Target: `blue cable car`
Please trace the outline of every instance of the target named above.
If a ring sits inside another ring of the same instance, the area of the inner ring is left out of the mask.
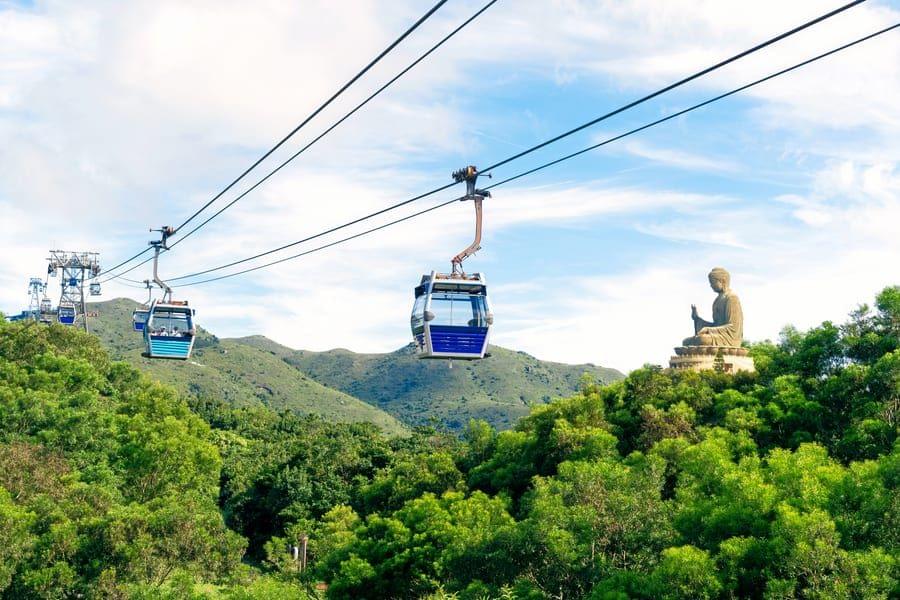
[[[148,297],[142,308],[135,309],[132,314],[132,318],[133,330],[137,332],[143,332],[146,321],[149,314],[149,307],[152,302],[152,292],[153,286],[150,280],[144,280],[144,284],[148,292]]]
[[[488,347],[490,326],[494,320],[488,298],[485,278],[479,273],[462,277],[432,273],[423,276],[420,285],[415,288],[415,301],[411,317],[411,326],[418,358],[473,360],[484,358]]]
[[[133,330],[137,332],[142,332],[143,330],[149,314],[149,309],[137,309],[133,311],[132,320],[133,318]]]
[[[196,330],[193,320],[195,311],[190,308],[187,301],[177,301],[172,299],[172,289],[158,276],[158,260],[161,250],[167,250],[167,238],[176,232],[173,227],[165,226],[156,231],[161,231],[161,240],[149,242],[154,249],[153,266],[153,282],[163,290],[162,300],[154,300],[150,303],[144,323],[138,326],[139,310],[133,312],[133,328],[137,330],[141,329],[146,346],[143,357],[183,360],[187,360],[190,356],[194,343]],[[145,282],[149,292],[151,288],[149,280]]]
[[[488,346],[490,329],[493,323],[493,317],[488,298],[486,281],[482,273],[467,275],[462,268],[463,261],[480,249],[482,233],[482,200],[491,194],[487,191],[474,188],[479,173],[473,165],[452,173],[453,178],[458,182],[466,181],[468,193],[459,200],[473,200],[476,214],[475,239],[467,248],[451,259],[452,269],[450,274],[432,273],[423,277],[414,291],[415,300],[410,321],[416,351],[419,358],[474,360],[485,358]]]
[[[67,325],[74,325],[76,318],[76,309],[74,303],[62,303],[58,306],[57,313],[57,319],[60,324]]]
[[[177,301],[173,300],[163,301],[154,300],[149,307],[146,321],[143,325],[143,335],[146,345],[146,351],[143,355],[148,358],[162,358],[184,360],[189,359],[194,342],[196,330],[193,322],[194,310],[189,307],[187,301]]]

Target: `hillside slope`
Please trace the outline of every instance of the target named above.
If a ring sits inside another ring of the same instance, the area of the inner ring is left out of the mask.
[[[339,390],[325,387],[270,352],[230,340],[221,340],[201,329],[191,359],[187,362],[151,360],[141,357],[142,346],[141,335],[131,330],[131,314],[137,304],[129,299],[117,299],[106,302],[90,304],[89,309],[98,311],[101,316],[90,320],[89,326],[115,358],[127,361],[155,379],[172,386],[184,393],[201,398],[220,398],[234,407],[264,405],[277,411],[289,410],[299,414],[315,414],[333,422],[373,422],[388,433],[401,433],[405,428],[397,419],[383,411]]]
[[[335,421],[372,421],[389,431],[399,431],[400,422],[413,425],[425,424],[435,419],[450,429],[460,429],[471,418],[480,418],[501,429],[510,428],[534,406],[577,391],[582,374],[589,373],[596,381],[606,383],[623,378],[619,371],[590,365],[571,365],[541,361],[529,355],[494,346],[489,359],[475,362],[454,361],[452,370],[446,361],[420,361],[409,346],[386,354],[361,354],[341,349],[317,352],[290,349],[262,336],[220,340],[201,328],[191,362],[150,361],[141,357],[141,336],[130,330],[131,312],[137,304],[125,298],[91,305],[101,316],[91,320],[91,328],[116,357],[123,358],[158,379],[197,397],[219,397],[235,407],[261,403],[276,410],[289,409],[300,414],[313,413]]]
[[[532,406],[545,403],[556,397],[570,395],[578,389],[581,376],[587,372],[598,382],[607,383],[624,377],[619,371],[590,365],[570,365],[539,360],[527,354],[493,346],[490,358],[482,361],[455,361],[452,368],[444,361],[423,361],[416,358],[411,346],[386,354],[358,354],[341,348],[324,352],[294,351],[260,336],[234,339],[234,341],[274,353],[316,381],[371,403],[409,424],[423,424],[435,417],[452,430],[460,428],[471,418],[481,418],[502,429],[509,428],[521,417],[528,414]]]

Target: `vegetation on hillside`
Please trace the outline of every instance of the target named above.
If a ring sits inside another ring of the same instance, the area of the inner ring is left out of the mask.
[[[342,350],[333,350],[325,352],[291,351],[259,336],[237,340],[281,353],[285,361],[315,380],[377,406],[408,424],[425,426],[435,419],[448,429],[461,431],[471,418],[484,420],[499,429],[509,429],[535,406],[549,402],[555,398],[567,396],[578,390],[580,377],[587,373],[603,384],[623,378],[617,370],[591,365],[570,365],[539,360],[525,353],[491,345],[491,358],[481,361],[454,361],[451,369],[446,361],[424,361],[417,358],[411,346],[386,354],[363,354]]]
[[[536,407],[511,430],[499,432],[484,421],[470,420],[461,436],[422,427],[406,437],[387,437],[372,425],[333,423],[258,406],[237,408],[220,399],[192,400],[192,411],[168,389],[155,385],[124,364],[111,362],[90,337],[55,326],[0,324],[0,573],[3,597],[173,597],[289,598],[322,595],[332,598],[591,598],[595,599],[892,598],[900,597],[900,286],[882,291],[873,310],[862,306],[842,327],[827,323],[805,332],[787,328],[779,342],[753,345],[758,374],[672,372],[648,366],[609,386],[585,378],[575,396]],[[287,548],[308,536],[308,568],[302,571]]]
[[[171,385],[185,396],[201,402],[223,401],[234,407],[255,407],[264,406],[277,412],[289,410],[300,415],[317,415],[331,422],[361,422],[374,423],[390,434],[404,434],[407,430],[400,421],[378,408],[340,391],[322,385],[269,352],[230,340],[221,340],[203,329],[199,331],[191,360],[184,362],[151,360],[141,357],[143,343],[141,335],[131,330],[131,313],[138,304],[126,298],[90,305],[101,316],[91,320],[91,330],[116,358],[125,360],[155,380]]]
[[[222,340],[200,328],[192,361],[175,365],[141,358],[141,336],[131,331],[131,312],[138,304],[123,298],[90,305],[100,316],[91,320],[91,329],[116,358],[126,360],[157,380],[174,386],[181,392],[204,401],[221,400],[235,407],[265,406],[276,411],[291,410],[300,415],[315,414],[329,421],[376,423],[388,433],[404,433],[405,426],[427,425],[435,421],[452,430],[462,430],[470,418],[484,419],[498,429],[509,429],[534,406],[577,392],[581,375],[589,372],[598,382],[610,382],[623,377],[618,371],[592,365],[568,365],[539,360],[524,353],[493,347],[491,359],[477,363],[457,361],[450,370],[446,361],[418,361],[409,347],[387,354],[358,354],[343,349],[324,352],[296,351],[259,336]]]
[[[603,386],[585,379],[580,395],[536,408],[511,431],[497,432],[485,422],[470,421],[461,441],[433,434],[425,447],[414,443],[366,483],[356,487],[347,503],[284,520],[283,532],[266,545],[270,565],[291,580],[302,579],[283,550],[284,544],[310,535],[311,568],[304,577],[328,582],[331,598],[507,597],[522,598],[890,598],[900,593],[900,444],[897,439],[900,410],[900,287],[881,292],[875,309],[860,308],[843,327],[828,323],[804,333],[788,328],[779,343],[753,346],[758,374],[670,372],[652,366],[635,371],[623,381]]]
[[[154,383],[123,363],[112,363],[94,338],[58,325],[46,327],[32,322],[12,325],[0,319],[0,592],[5,598],[90,598],[155,597],[164,592],[190,589],[198,582],[216,583],[225,597],[242,597],[242,585],[258,586],[240,562],[247,542],[226,527],[217,505],[221,458],[209,426],[169,389]]]

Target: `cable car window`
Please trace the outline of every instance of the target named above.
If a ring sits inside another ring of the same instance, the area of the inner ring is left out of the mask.
[[[432,294],[430,311],[436,316],[430,323],[436,325],[445,325],[479,327],[487,327],[485,296],[470,294],[466,292],[438,292]]]
[[[424,327],[424,308],[427,296],[421,295],[416,298],[413,309],[412,308],[411,324],[414,331]]]
[[[156,309],[153,313],[152,319],[150,325],[150,334],[156,336],[183,337],[188,337],[192,335],[190,331],[191,327],[190,321],[187,314],[183,312],[160,310]]]

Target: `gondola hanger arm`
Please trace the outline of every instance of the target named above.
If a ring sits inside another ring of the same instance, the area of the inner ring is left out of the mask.
[[[175,233],[174,227],[164,226],[159,229],[151,229],[150,232],[157,231],[161,233],[161,239],[148,242],[154,248],[153,267],[153,282],[159,286],[163,291],[163,302],[167,302],[171,301],[172,292],[171,287],[166,284],[166,282],[160,279],[158,273],[158,259],[161,250],[168,250],[167,241],[169,236]]]
[[[460,201],[474,200],[476,218],[475,239],[468,247],[451,259],[452,269],[451,275],[455,277],[466,277],[461,265],[465,259],[481,249],[480,245],[482,234],[483,201],[485,197],[490,197],[490,192],[486,190],[480,190],[475,187],[479,173],[474,164],[452,173],[454,180],[458,182],[465,181],[467,186],[467,193]],[[488,178],[492,176],[487,173]]]

